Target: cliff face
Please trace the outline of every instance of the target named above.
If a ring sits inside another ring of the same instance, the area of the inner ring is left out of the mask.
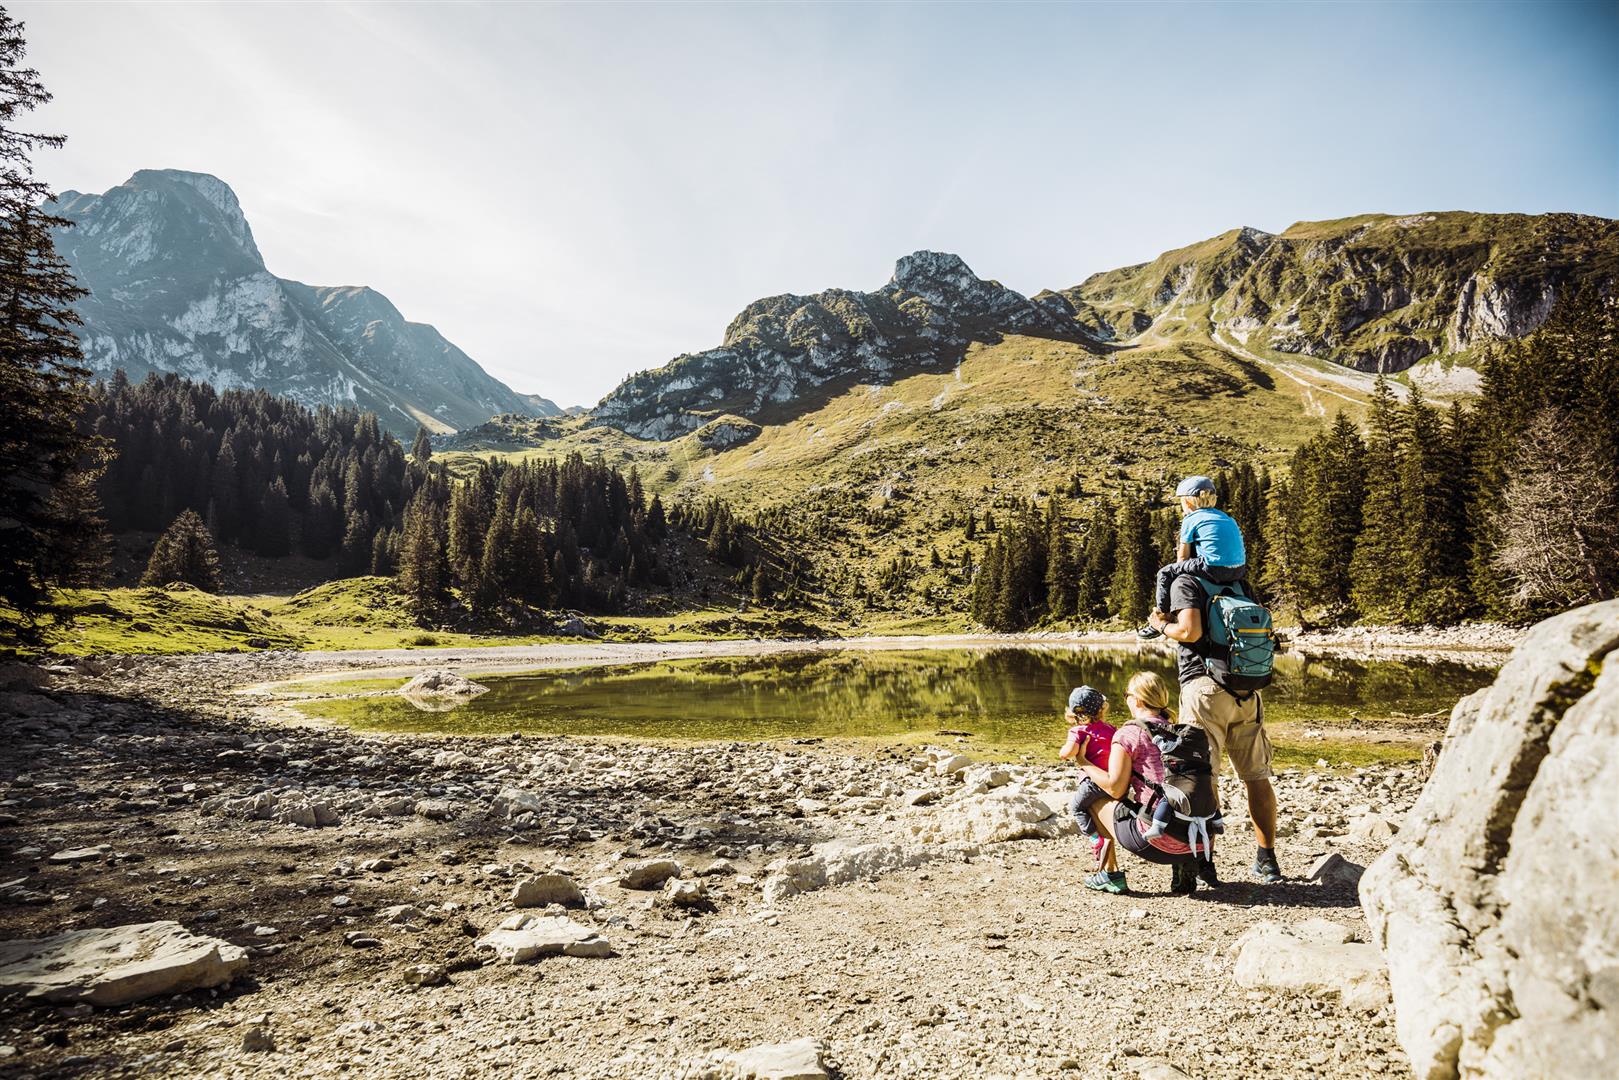
[[[207,174],[149,169],[101,195],[64,191],[52,210],[76,224],[56,234],[56,244],[90,294],[78,307],[84,323],[79,332],[89,367],[104,376],[121,367],[134,379],[150,371],[171,371],[224,388],[263,388],[309,405],[352,405],[375,411],[386,426],[407,436],[421,422],[440,432],[478,423],[497,413],[544,410],[495,379],[429,325],[408,322],[384,296],[366,287],[315,287],[275,277],[266,268],[235,194],[225,183]]]
[[[906,373],[947,369],[959,361],[971,341],[994,342],[1007,332],[1082,341],[1087,334],[1071,317],[993,282],[978,278],[958,256],[924,251],[900,259],[888,284],[872,293],[833,289],[810,296],[782,295],[755,301],[732,321],[719,348],[681,356],[662,368],[632,376],[605,398],[593,413],[596,419],[642,438],[667,439],[688,433],[727,413],[755,419],[790,403],[801,403],[829,384],[865,380],[886,382]]]
[[[1317,357],[1367,372],[1399,372],[1428,356],[1468,350],[1490,339],[1521,337],[1545,323],[1560,296],[1584,285],[1610,290],[1619,276],[1619,222],[1577,214],[1503,215],[1436,213],[1397,217],[1382,215],[1297,224],[1276,236],[1244,228],[1165,255],[1151,263],[1100,274],[1056,295],[1108,338],[1127,338],[1151,328],[1171,332],[1182,321],[1253,346]]]

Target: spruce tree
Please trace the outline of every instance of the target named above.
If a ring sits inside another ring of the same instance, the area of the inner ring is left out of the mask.
[[[140,582],[142,586],[157,587],[173,583],[186,583],[208,592],[216,592],[220,589],[219,562],[213,541],[200,517],[193,510],[183,510],[157,542]]]
[[[425,426],[419,425],[411,447],[410,456],[412,460],[417,466],[425,468],[432,457],[432,452],[430,436]]]
[[[1330,624],[1348,619],[1353,609],[1351,569],[1357,539],[1361,531],[1368,449],[1357,426],[1341,411],[1329,431],[1307,442],[1294,457],[1290,495],[1294,511],[1296,550],[1294,554],[1296,590],[1301,608],[1319,609]]]
[[[1139,499],[1126,499],[1119,509],[1116,521],[1117,543],[1113,576],[1108,589],[1107,604],[1110,615],[1128,622],[1142,622],[1152,606],[1150,582],[1156,568],[1147,513]]]
[[[1385,378],[1379,375],[1374,392],[1367,443],[1362,528],[1355,542],[1350,573],[1352,602],[1362,617],[1381,622],[1400,622],[1406,620],[1407,568],[1405,545],[1406,517],[1402,503],[1400,473],[1401,428],[1398,405]]]
[[[406,511],[404,532],[401,540],[397,578],[398,587],[412,613],[421,625],[430,626],[442,621],[447,613],[450,596],[450,569],[447,555],[446,496],[441,482],[429,482],[417,491]]]
[[[1264,527],[1266,556],[1260,569],[1258,583],[1271,606],[1280,611],[1302,612],[1306,602],[1302,588],[1300,570],[1302,553],[1299,532],[1299,509],[1295,502],[1291,482],[1280,479],[1272,482],[1269,491],[1269,505]],[[1298,475],[1299,456],[1295,455],[1294,476]]]
[[[0,285],[5,297],[0,323],[0,562],[0,598],[27,621],[47,605],[51,587],[93,583],[104,564],[107,545],[93,486],[105,452],[102,440],[81,431],[77,423],[87,398],[87,374],[73,329],[80,322],[71,305],[86,294],[77,286],[65,261],[55,251],[51,230],[71,223],[41,210],[51,193],[33,174],[31,157],[37,150],[61,147],[65,137],[21,131],[17,125],[25,114],[51,100],[36,71],[22,66],[26,48],[22,25],[0,8]]]
[[[278,476],[265,491],[259,513],[259,523],[255,538],[257,553],[271,557],[287,556],[291,548],[291,512],[284,480]]]
[[[1115,569],[1117,550],[1117,534],[1114,525],[1114,509],[1105,498],[1094,505],[1089,516],[1089,524],[1085,537],[1079,577],[1076,589],[1076,615],[1082,619],[1099,619],[1107,616],[1108,596]]]

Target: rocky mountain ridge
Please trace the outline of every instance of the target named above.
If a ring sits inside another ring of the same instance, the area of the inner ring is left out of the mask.
[[[1007,333],[1085,342],[1090,336],[1072,318],[992,281],[978,278],[958,255],[921,251],[900,259],[888,284],[870,293],[833,288],[810,296],[786,294],[754,301],[730,323],[720,347],[679,357],[662,368],[629,377],[593,410],[594,419],[642,438],[667,439],[689,434],[728,413],[756,419],[784,406],[796,408],[836,387],[859,381],[886,382],[907,373],[947,370],[959,362],[971,342],[997,342]]]
[[[1619,278],[1619,221],[1573,214],[1450,214],[1380,215],[1295,224],[1277,235],[1246,227],[1162,255],[1153,261],[1093,275],[1078,285],[1028,297],[976,276],[959,256],[923,250],[901,259],[887,285],[871,293],[832,288],[812,296],[782,295],[755,301],[732,321],[719,348],[679,356],[664,367],[630,376],[592,411],[595,420],[641,439],[679,438],[727,415],[765,423],[814,409],[829,391],[859,382],[887,384],[911,374],[949,370],[972,342],[993,343],[1010,334],[1077,342],[1096,354],[1124,347],[1184,344],[1319,358],[1362,372],[1401,373],[1421,361],[1467,354],[1489,340],[1521,337],[1542,326],[1562,296],[1586,286],[1611,292]]]
[[[224,388],[263,388],[310,406],[349,405],[375,411],[385,426],[407,436],[421,423],[440,433],[479,423],[498,413],[561,414],[553,403],[513,392],[430,326],[408,321],[383,294],[364,286],[322,287],[279,278],[268,271],[234,191],[216,176],[176,170],[143,170],[103,194],[64,191],[50,209],[75,224],[56,233],[56,245],[90,294],[77,307],[84,324],[78,329],[89,368],[102,377],[122,368],[134,379],[150,371],[171,371]]]
[[[1201,333],[1284,354],[1308,355],[1367,372],[1397,373],[1427,358],[1465,353],[1490,340],[1523,337],[1544,323],[1561,297],[1584,286],[1610,291],[1619,277],[1619,221],[1576,214],[1523,215],[1446,212],[1400,216],[1369,215],[1332,221],[1296,223],[1277,235],[1245,227],[1161,256],[1152,262],[1094,275],[1075,287],[1035,297],[1046,304],[1064,303],[1104,340],[1125,340],[1150,331],[1161,338]]]

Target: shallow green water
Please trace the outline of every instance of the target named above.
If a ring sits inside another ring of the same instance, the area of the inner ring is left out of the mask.
[[[382,694],[312,702],[300,706],[309,714],[368,730],[596,735],[725,739],[931,735],[943,729],[972,732],[979,744],[1025,747],[1060,742],[1064,729],[1061,714],[1069,689],[1084,682],[1100,688],[1122,711],[1124,685],[1137,669],[1156,670],[1174,687],[1173,658],[1161,650],[999,648],[946,650],[813,652],[680,660],[480,678],[490,691],[446,711],[423,711],[396,694]],[[1266,699],[1267,720],[1271,725],[1342,724],[1354,716],[1372,727],[1384,719],[1447,711],[1459,697],[1491,681],[1493,670],[1440,660],[1361,661],[1283,656]]]

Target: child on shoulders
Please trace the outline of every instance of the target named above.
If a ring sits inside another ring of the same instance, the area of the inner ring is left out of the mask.
[[[1215,507],[1217,495],[1213,480],[1203,476],[1191,476],[1181,481],[1176,493],[1183,519],[1181,526],[1176,561],[1161,567],[1156,575],[1155,614],[1166,613],[1171,605],[1170,594],[1173,581],[1182,574],[1203,576],[1220,585],[1245,580],[1247,571],[1244,539],[1240,527],[1234,519]],[[1143,641],[1161,637],[1162,631],[1149,624],[1136,632]]]

